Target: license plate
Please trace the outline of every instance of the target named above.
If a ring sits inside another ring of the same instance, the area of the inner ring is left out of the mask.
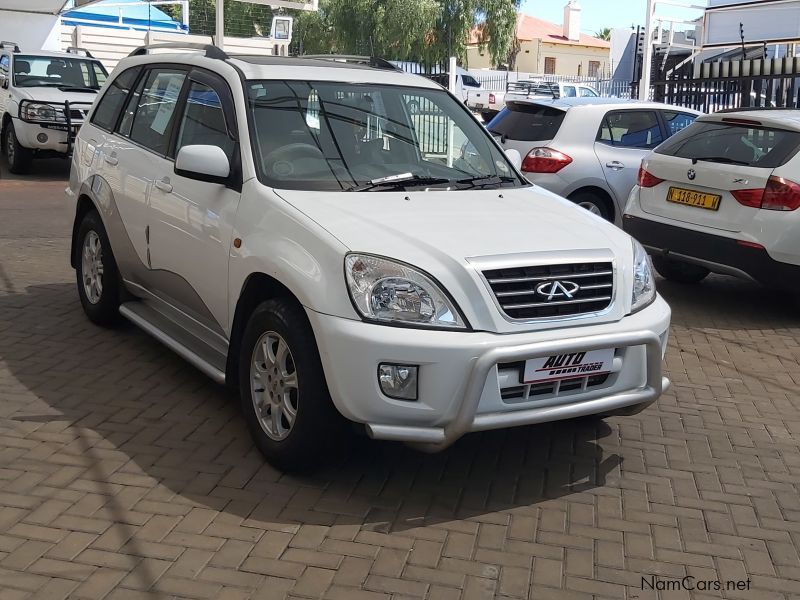
[[[614,349],[591,350],[592,351],[558,354],[527,360],[525,364],[523,383],[537,383],[578,377],[610,373],[614,357]]]
[[[721,198],[720,195],[709,194],[681,188],[671,187],[668,189],[667,201],[714,211],[718,210]]]

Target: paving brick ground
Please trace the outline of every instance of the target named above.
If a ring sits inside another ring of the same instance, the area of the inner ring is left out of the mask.
[[[394,444],[359,441],[345,459],[311,477],[287,477],[266,465],[254,449],[232,399],[186,363],[131,326],[113,332],[92,326],[82,315],[66,256],[68,220],[62,209],[63,165],[45,162],[36,177],[0,180],[0,600],[30,598],[324,598],[350,600],[390,598],[683,599],[746,598],[760,600],[800,597],[800,346],[800,307],[754,286],[715,276],[696,288],[660,284],[675,313],[666,366],[675,386],[656,406],[635,417],[569,422],[469,436],[441,455],[423,455]],[[698,588],[704,580],[749,581],[749,591],[642,590],[642,577],[666,587],[686,575]]]

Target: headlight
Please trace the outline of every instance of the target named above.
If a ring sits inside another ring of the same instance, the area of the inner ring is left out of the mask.
[[[656,296],[656,287],[649,257],[641,244],[632,238],[634,259],[633,268],[633,281],[632,302],[631,313],[636,312],[644,308],[654,301]]]
[[[459,329],[466,329],[466,322],[445,292],[425,274],[408,265],[372,255],[350,254],[345,257],[345,273],[349,291],[354,304],[364,318],[380,322]]]
[[[58,111],[54,106],[48,104],[32,102],[23,102],[20,107],[20,117],[24,120],[42,122],[66,122],[66,118],[62,111]]]

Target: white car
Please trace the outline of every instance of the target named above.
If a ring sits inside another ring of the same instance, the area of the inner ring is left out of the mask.
[[[68,52],[21,52],[17,43],[0,41],[0,149],[5,152],[11,173],[26,173],[33,159],[38,157],[69,156],[74,138],[101,87],[106,82],[107,72],[103,65],[87,52],[77,48],[70,48]]]
[[[722,112],[698,118],[694,123],[658,147],[642,162],[637,185],[632,189],[624,217],[624,229],[638,239],[652,254],[655,267],[664,278],[686,283],[698,283],[711,272],[726,274],[757,281],[774,288],[796,292],[800,289],[800,166],[800,110],[761,110]]]
[[[461,102],[428,79],[392,70],[316,59],[228,55],[211,45],[201,52],[148,55],[145,48],[120,62],[77,139],[68,192],[73,225],[71,257],[82,307],[93,322],[108,325],[123,315],[216,380],[239,388],[243,412],[259,448],[275,464],[288,470],[313,465],[342,443],[346,421],[354,422],[374,438],[415,443],[431,450],[442,449],[468,432],[596,414],[634,413],[655,400],[669,383],[660,373],[671,309],[656,292],[646,253],[627,234],[556,196],[529,185],[509,158]],[[458,154],[467,139],[483,159],[467,164]],[[411,98],[436,106],[432,114],[418,115],[408,109]]]

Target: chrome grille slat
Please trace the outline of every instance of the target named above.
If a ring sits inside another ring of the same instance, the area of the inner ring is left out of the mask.
[[[567,317],[601,311],[608,307],[613,300],[614,290],[614,271],[612,262],[590,262],[570,264],[551,264],[501,268],[483,271],[483,275],[488,283],[502,311],[511,319],[520,320]],[[565,283],[566,287],[559,287],[557,282]],[[542,290],[543,284],[551,284]]]
[[[564,275],[551,275],[553,276],[533,277],[516,277],[501,279],[488,279],[490,284],[519,283],[531,281],[544,281],[555,280],[566,277]],[[609,275],[613,275],[613,271],[609,270],[609,271],[586,273],[581,273],[573,274],[569,276],[571,279],[578,278]]]

